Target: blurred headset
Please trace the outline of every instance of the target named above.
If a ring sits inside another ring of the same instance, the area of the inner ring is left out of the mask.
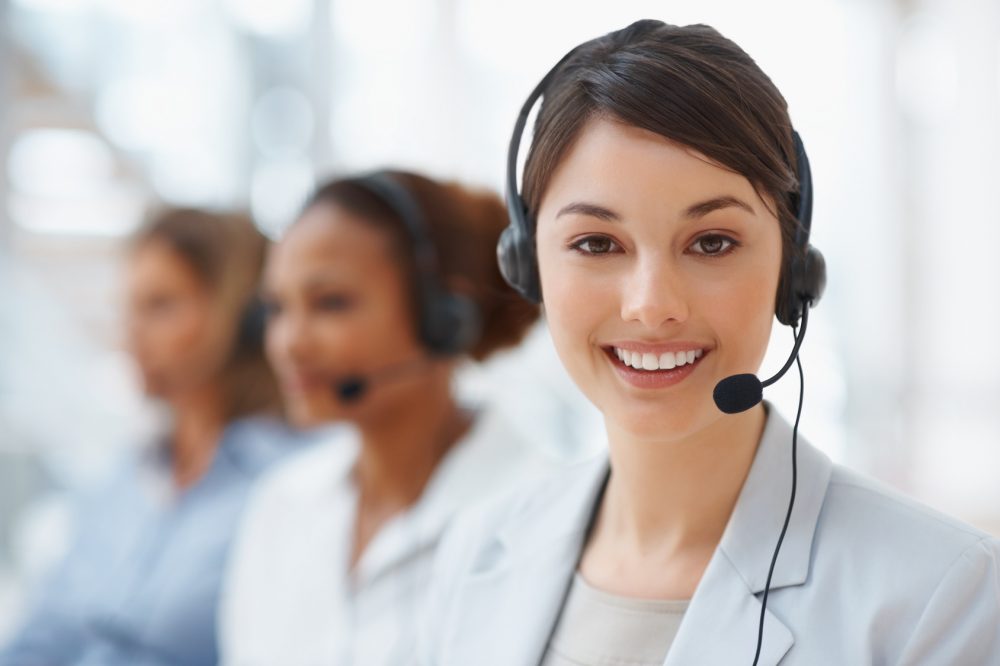
[[[268,310],[260,296],[255,294],[247,303],[241,313],[237,328],[235,350],[252,349],[261,349],[264,344]]]
[[[468,351],[481,337],[481,316],[479,308],[471,298],[445,288],[440,279],[440,266],[436,249],[428,233],[421,207],[411,193],[396,177],[385,171],[378,171],[349,181],[382,201],[401,222],[411,242],[415,269],[415,287],[418,309],[418,332],[421,343],[435,356],[452,356]]]
[[[578,49],[572,49],[543,78],[531,93],[520,110],[509,145],[507,160],[505,196],[510,223],[502,233],[497,249],[498,261],[502,275],[510,286],[531,302],[540,303],[542,298],[538,269],[535,238],[536,220],[532,219],[518,188],[516,171],[519,151],[528,117],[535,104],[544,93],[555,74]],[[798,133],[793,130],[796,170],[799,183],[799,192],[792,195],[792,206],[798,222],[794,240],[795,250],[785,258],[785,282],[776,299],[776,316],[781,324],[796,327],[805,308],[817,304],[825,288],[826,278],[825,261],[821,253],[809,243],[812,212],[812,181],[808,158]]]

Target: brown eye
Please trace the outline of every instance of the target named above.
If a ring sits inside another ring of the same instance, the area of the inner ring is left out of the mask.
[[[614,241],[605,236],[589,236],[576,242],[571,245],[572,249],[584,254],[591,255],[602,255],[614,252],[618,246]]]
[[[724,254],[736,243],[728,237],[716,234],[711,234],[703,236],[696,240],[692,247],[694,253],[710,256]]]

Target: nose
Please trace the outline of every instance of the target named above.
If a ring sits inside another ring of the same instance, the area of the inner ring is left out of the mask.
[[[667,257],[657,254],[652,254],[634,262],[622,283],[621,306],[621,316],[624,321],[637,321],[650,330],[656,330],[671,322],[678,323],[685,321],[689,315],[688,301],[682,277]]]

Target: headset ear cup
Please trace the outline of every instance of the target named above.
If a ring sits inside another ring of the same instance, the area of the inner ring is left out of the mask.
[[[541,292],[533,239],[524,232],[520,226],[511,223],[502,233],[498,242],[497,255],[500,272],[509,285],[528,301],[535,303],[541,302]]]
[[[421,339],[433,353],[443,355],[456,355],[469,350],[479,341],[482,330],[482,322],[479,308],[473,300],[463,295],[450,292],[441,292],[426,300],[429,306],[424,315],[421,325]]]
[[[452,293],[445,302],[449,311],[449,318],[452,322],[451,353],[465,352],[473,348],[481,339],[482,331],[482,318],[480,308],[470,297]]]
[[[814,307],[822,297],[826,284],[826,267],[825,260],[821,252],[811,245],[806,248],[804,255],[793,259],[786,290],[777,301],[776,314],[780,323],[791,326],[796,326],[801,318],[803,307]]]
[[[825,290],[827,277],[825,258],[819,250],[810,245],[807,250],[804,263],[802,293],[807,296],[811,306],[815,306],[820,300]]]
[[[519,290],[518,262],[516,256],[516,241],[515,237],[518,232],[517,227],[510,225],[503,230],[498,240],[497,249],[497,256],[498,266],[502,276],[507,283],[513,288]]]
[[[261,299],[255,296],[247,304],[241,314],[237,329],[235,349],[254,348],[261,348],[264,343],[267,315],[267,309]]]

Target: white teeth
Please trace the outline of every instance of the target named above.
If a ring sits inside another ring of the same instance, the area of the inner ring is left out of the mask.
[[[703,356],[704,351],[700,349],[674,352],[666,352],[659,355],[648,353],[637,352],[615,347],[614,350],[616,355],[623,364],[633,368],[647,371],[666,370],[692,363]]]

